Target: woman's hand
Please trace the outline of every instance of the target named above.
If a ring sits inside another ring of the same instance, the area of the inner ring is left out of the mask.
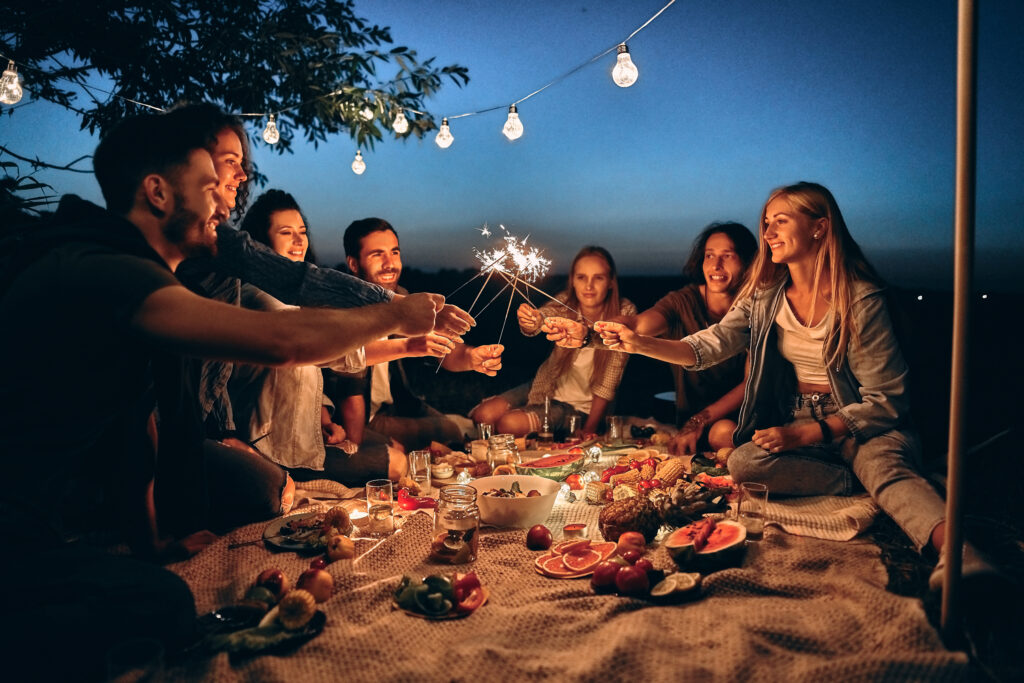
[[[698,431],[692,430],[690,431],[682,431],[671,438],[667,444],[670,455],[691,455],[696,454],[697,443],[700,436]]]
[[[462,335],[469,331],[471,327],[476,325],[475,319],[470,314],[458,307],[450,304],[445,304],[437,314],[434,329],[434,333],[445,336],[454,342],[462,342]]]
[[[502,366],[501,356],[504,350],[504,346],[500,344],[480,345],[470,350],[471,369],[491,377],[495,376]]]
[[[804,439],[800,428],[795,426],[784,426],[782,427],[774,427],[754,431],[752,442],[764,450],[773,453],[784,452],[807,444]]]
[[[630,353],[636,353],[639,336],[624,324],[615,322],[605,321],[597,321],[594,326],[595,331],[601,335],[603,343],[610,349]]]
[[[537,309],[525,303],[519,306],[517,310],[517,316],[520,328],[524,334],[532,334],[538,331],[542,326],[544,322],[543,314]]]
[[[443,357],[453,350],[456,342],[447,336],[435,332],[431,332],[426,335],[411,337],[406,340],[406,355],[410,357],[420,357],[424,356]]]
[[[572,349],[582,347],[588,331],[585,324],[565,317],[553,316],[544,319],[541,329],[547,335],[547,339],[554,342],[559,346]]]

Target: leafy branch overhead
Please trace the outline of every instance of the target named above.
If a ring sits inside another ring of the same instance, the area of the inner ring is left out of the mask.
[[[352,0],[136,0],[130,3],[113,0],[9,0],[0,29],[0,52],[17,60],[27,96],[53,101],[79,112],[82,128],[102,133],[125,115],[141,110],[123,97],[165,109],[180,101],[215,101],[232,113],[277,113],[278,151],[290,150],[294,137],[300,134],[316,145],[334,134],[347,132],[362,147],[371,147],[387,133],[399,107],[405,109],[411,135],[421,136],[436,126],[432,116],[409,110],[427,111],[423,102],[449,81],[461,87],[469,81],[468,70],[460,65],[436,66],[434,57],[421,61],[413,48],[394,46],[390,30],[357,17]],[[88,86],[85,97],[71,83]],[[261,129],[266,119],[256,118],[253,125]]]

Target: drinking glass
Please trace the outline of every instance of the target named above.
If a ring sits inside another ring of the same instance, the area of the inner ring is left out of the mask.
[[[573,414],[568,417],[568,439],[575,438],[581,427],[581,416],[578,414]]]
[[[367,506],[368,517],[365,532],[371,536],[386,536],[394,532],[393,491],[392,482],[388,479],[378,479],[369,481],[366,486]]]
[[[768,487],[764,484],[752,482],[745,482],[740,485],[740,495],[737,510],[738,521],[747,529],[747,540],[758,541],[762,540],[768,494]]]
[[[489,440],[493,433],[493,425],[489,423],[481,423],[477,425],[478,431],[478,438],[485,441]]]
[[[621,444],[623,437],[623,418],[620,416],[610,416],[608,419],[608,424],[607,439],[612,444]]]
[[[431,489],[431,455],[429,450],[415,450],[410,452],[408,457],[409,469],[409,475],[419,486],[421,491],[420,495],[428,495]]]

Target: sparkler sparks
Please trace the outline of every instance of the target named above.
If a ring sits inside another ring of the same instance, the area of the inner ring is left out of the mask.
[[[520,240],[508,232],[504,225],[498,225],[505,234],[503,238],[505,242],[504,248],[481,251],[475,248],[473,252],[476,259],[482,263],[481,272],[497,270],[526,282],[534,282],[546,275],[552,262],[543,256],[541,251],[536,248],[526,246],[528,236]]]

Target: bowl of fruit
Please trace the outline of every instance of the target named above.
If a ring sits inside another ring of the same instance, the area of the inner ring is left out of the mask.
[[[501,527],[528,528],[544,522],[550,514],[562,483],[542,477],[529,475],[497,475],[484,477],[473,480],[471,484],[477,491],[477,503],[483,523]]]

